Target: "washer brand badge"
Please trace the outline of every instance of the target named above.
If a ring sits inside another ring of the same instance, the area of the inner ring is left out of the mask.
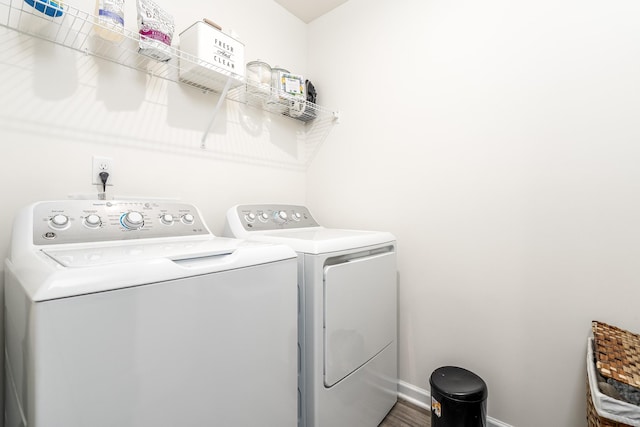
[[[431,405],[432,411],[437,417],[441,417],[441,405],[433,396],[431,400]]]
[[[54,239],[56,238],[56,234],[53,232],[47,232],[43,234],[43,237],[46,239]]]

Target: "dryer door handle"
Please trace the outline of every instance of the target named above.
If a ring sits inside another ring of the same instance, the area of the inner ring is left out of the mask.
[[[361,261],[365,261],[369,259],[379,258],[395,251],[395,246],[389,245],[378,248],[362,251],[330,258],[327,259],[324,264],[325,268],[329,266],[352,262]]]

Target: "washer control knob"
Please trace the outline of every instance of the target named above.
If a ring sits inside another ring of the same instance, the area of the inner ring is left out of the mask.
[[[50,225],[54,228],[59,229],[63,229],[68,226],[69,222],[69,217],[63,214],[55,214],[50,220]]]
[[[260,221],[264,222],[268,221],[269,217],[269,216],[266,212],[262,212],[259,216]]]
[[[287,221],[288,217],[287,213],[284,211],[277,211],[275,212],[274,213],[274,221],[279,224],[282,224]]]
[[[124,215],[122,223],[126,228],[133,229],[141,229],[144,224],[144,218],[141,212],[134,211],[130,211]]]
[[[294,212],[292,216],[293,220],[298,221],[300,221],[302,216],[301,215],[299,212]]]
[[[87,227],[92,228],[96,228],[100,227],[101,223],[101,217],[95,214],[90,214],[84,218],[84,223]]]
[[[182,222],[186,224],[193,224],[194,222],[194,216],[191,214],[187,214],[189,213],[182,215]]]
[[[172,225],[174,221],[173,215],[169,214],[162,214],[160,218],[161,222],[166,225]]]
[[[245,220],[250,223],[253,223],[255,221],[256,217],[256,215],[252,212],[249,213],[245,215]]]

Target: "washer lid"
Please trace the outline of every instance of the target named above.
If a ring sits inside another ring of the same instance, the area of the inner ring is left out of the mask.
[[[319,227],[311,227],[292,230],[278,230],[255,232],[251,233],[247,238],[256,241],[285,244],[297,252],[301,253],[318,254],[346,250],[387,243],[394,242],[395,238],[391,233],[385,232],[338,229]]]
[[[139,241],[129,241],[120,243],[84,244],[63,245],[25,253],[6,261],[6,268],[22,287],[32,301],[38,302],[159,283],[222,272],[232,274],[234,270],[245,268],[259,268],[263,265],[286,260],[295,262],[296,254],[289,246],[268,244],[216,237],[210,237],[205,239],[175,239],[171,241],[160,239],[145,242]]]
[[[231,254],[236,250],[235,245],[230,246],[227,239],[215,239],[207,238],[206,240],[184,241],[171,241],[163,243],[145,243],[135,242],[131,244],[112,246],[105,245],[87,246],[76,248],[43,249],[42,252],[63,266],[72,268],[87,267],[126,262],[133,262],[158,258],[164,258],[174,261],[208,257]]]

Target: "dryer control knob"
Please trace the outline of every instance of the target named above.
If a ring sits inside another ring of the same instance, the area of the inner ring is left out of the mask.
[[[186,224],[193,224],[194,220],[194,216],[191,214],[184,214],[181,219],[182,219],[182,222]]]
[[[130,211],[123,216],[122,224],[127,228],[132,229],[141,229],[144,224],[144,219],[143,215],[139,212],[135,211]]]
[[[93,214],[91,214],[84,218],[84,223],[87,227],[92,228],[98,228],[101,224],[101,219],[99,215]]]
[[[64,229],[69,223],[69,219],[66,215],[60,214],[55,214],[50,220],[50,224],[53,228],[60,229]]]
[[[298,212],[294,212],[292,216],[293,220],[298,221],[302,220],[301,219],[301,214]]]
[[[249,213],[245,215],[245,220],[250,223],[253,223],[255,221],[256,217],[256,215],[252,212]]]
[[[169,214],[162,214],[160,218],[161,222],[166,225],[172,225],[174,221],[173,215]]]
[[[274,221],[279,224],[281,224],[287,221],[288,217],[287,213],[284,211],[277,211],[275,212],[274,213]]]
[[[262,212],[259,216],[260,221],[264,222],[268,221],[269,217],[269,216],[266,212]]]

